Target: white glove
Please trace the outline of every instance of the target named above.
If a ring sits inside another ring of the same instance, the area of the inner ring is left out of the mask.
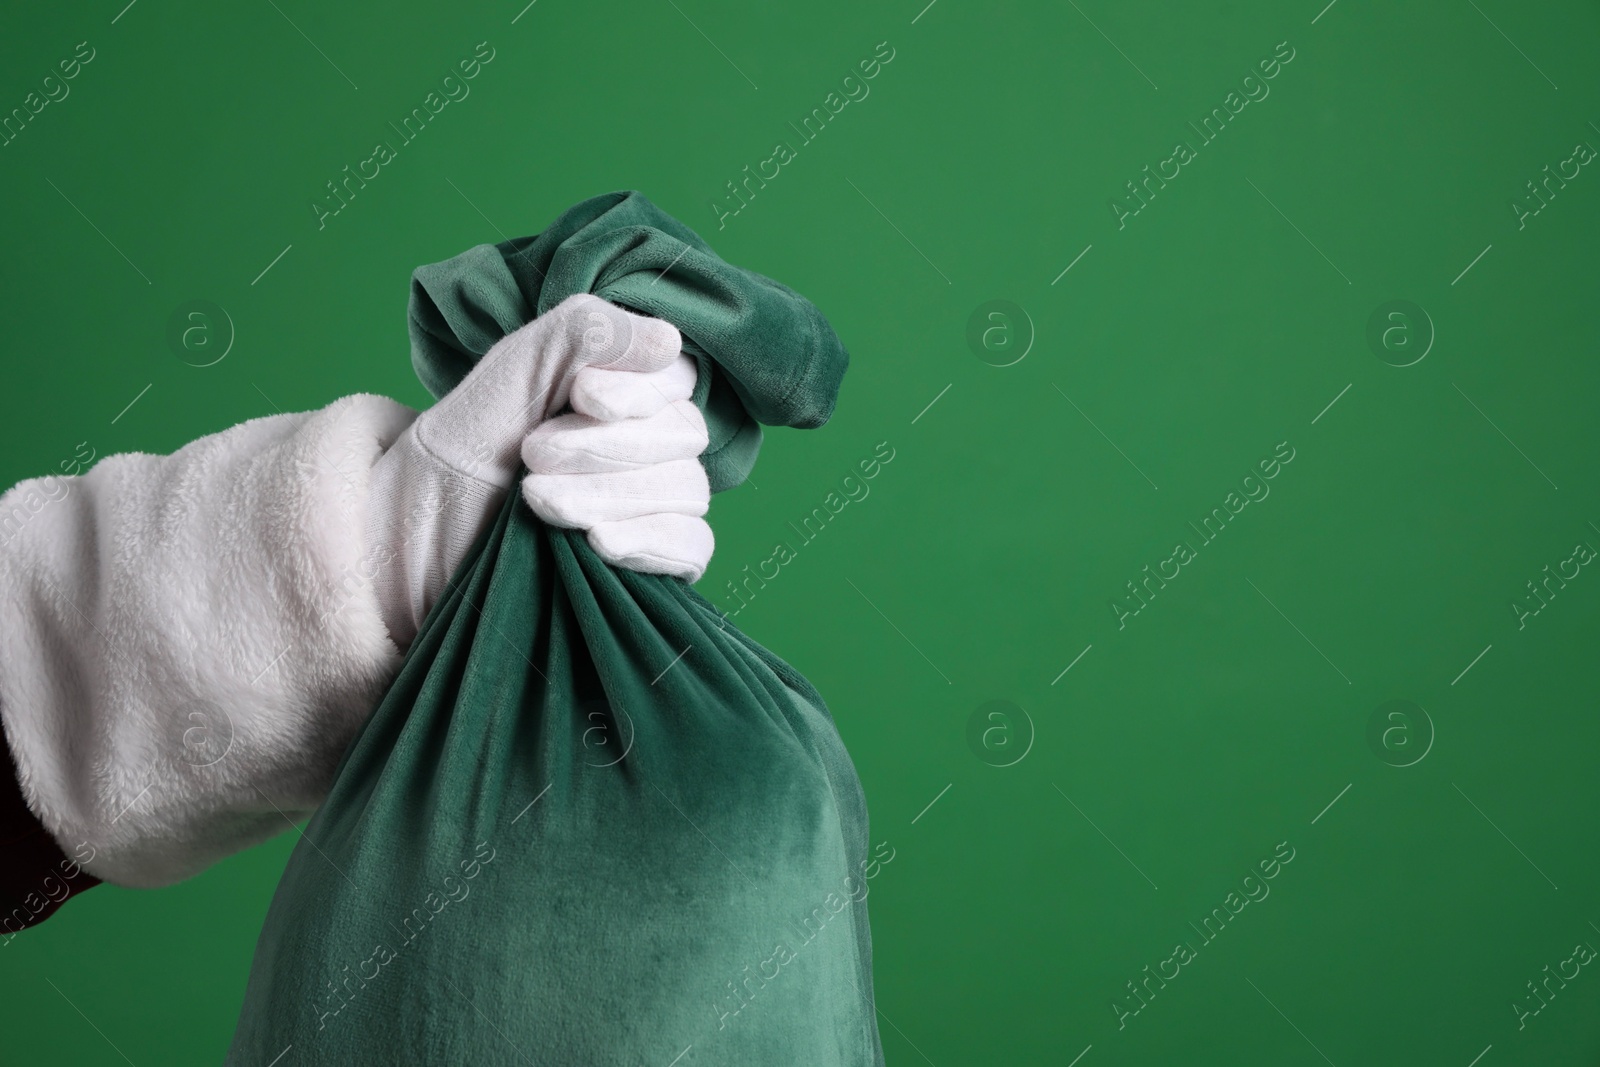
[[[592,368],[578,371],[570,396],[575,413],[556,417],[536,428],[523,442],[522,457],[530,472],[523,482],[523,495],[536,515],[551,525],[586,530],[589,543],[606,562],[637,571],[671,575],[693,582],[703,574],[715,547],[712,531],[703,518],[711,495],[707,475],[696,457],[706,449],[709,435],[701,412],[689,399],[696,381],[696,364],[687,356],[679,355],[672,365],[656,373]]]
[[[669,322],[629,313],[595,296],[579,293],[497,342],[453,391],[419,416],[374,466],[365,540],[379,605],[391,635],[400,648],[407,648],[466,552],[492,520],[516,476],[520,447],[531,430],[568,403],[574,383],[583,371],[650,372],[672,367],[681,350],[681,336]],[[660,527],[629,527],[620,535],[627,550],[605,558],[626,567],[634,557],[648,560],[673,555],[655,542]],[[628,475],[641,481],[587,483],[586,491],[644,497],[649,491],[648,460],[632,462]],[[592,388],[597,410],[636,411],[641,399],[601,377]],[[625,519],[640,513],[635,505],[609,509],[599,500],[580,505],[567,499],[571,515],[611,514]],[[621,394],[620,409],[604,398]]]

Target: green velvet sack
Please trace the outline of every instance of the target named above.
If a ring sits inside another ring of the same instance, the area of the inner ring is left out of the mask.
[[[746,636],[682,580],[610,568],[579,532],[544,526],[513,491],[495,524],[463,563],[416,639],[395,682],[345,757],[332,790],[292,853],[260,938],[228,1064],[641,1065],[881,1065],[872,994],[866,883],[892,855],[869,855],[865,806],[858,779],[819,693],[791,667]],[[443,396],[500,337],[583,290],[677,325],[702,369],[694,400],[706,413],[713,441],[703,459],[715,490],[743,481],[761,441],[757,423],[816,427],[829,416],[848,356],[818,310],[787,287],[722,262],[697,235],[633,192],[579,203],[540,236],[480,247],[414,273],[410,314],[414,366],[431,392]]]

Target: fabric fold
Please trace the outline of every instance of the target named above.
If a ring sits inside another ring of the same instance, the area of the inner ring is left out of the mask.
[[[229,1064],[265,1063],[292,1046],[295,1063],[657,1063],[877,1067],[883,1063],[873,1004],[866,884],[888,859],[869,855],[867,811],[859,780],[820,693],[795,669],[732,625],[682,580],[611,568],[592,551],[582,532],[544,526],[514,492],[425,622],[394,683],[347,754],[328,800],[308,824],[279,885],[261,935]],[[675,323],[703,368],[695,401],[716,429],[704,461],[715,489],[739,484],[755,459],[761,423],[815,427],[831,413],[848,356],[818,310],[789,288],[720,261],[698,237],[634,192],[585,200],[539,236],[479,247],[414,274],[410,312],[414,367],[436,396],[448,390],[498,338],[580,290]]]

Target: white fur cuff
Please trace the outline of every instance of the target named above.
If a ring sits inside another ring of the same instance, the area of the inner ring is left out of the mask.
[[[108,457],[82,477],[24,481],[0,498],[0,712],[28,804],[67,853],[91,847],[90,874],[125,886],[157,886],[191,876],[222,857],[286,830],[322,802],[339,759],[401,661],[378,612],[362,542],[372,464],[415,417],[410,409],[381,397],[357,394],[317,412],[259,418],[194,442],[170,456],[131,454]]]

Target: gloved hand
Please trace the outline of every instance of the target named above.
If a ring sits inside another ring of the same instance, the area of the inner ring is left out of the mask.
[[[703,519],[711,496],[706,472],[696,457],[708,446],[708,432],[701,412],[689,399],[696,382],[696,366],[690,358],[680,354],[670,367],[653,373],[590,368],[578,371],[570,396],[574,413],[550,419],[527,436],[520,452],[530,473],[523,481],[523,494],[533,511],[550,525],[587,530],[588,543],[608,562],[636,571],[674,575],[693,583],[703,574],[715,546],[711,529]]]
[[[590,542],[606,560],[631,569],[699,576],[710,556],[711,533],[700,517],[708,507],[709,487],[695,456],[706,446],[704,420],[686,398],[694,383],[694,364],[680,355],[681,339],[675,327],[661,320],[635,315],[590,294],[577,294],[497,342],[453,391],[420,415],[374,466],[365,540],[379,605],[392,638],[407,648],[459,562],[493,518],[514,480],[525,437],[570,400],[584,407],[549,436],[551,448],[533,453],[541,467],[525,481],[524,492],[535,511],[556,525],[591,529]]]

